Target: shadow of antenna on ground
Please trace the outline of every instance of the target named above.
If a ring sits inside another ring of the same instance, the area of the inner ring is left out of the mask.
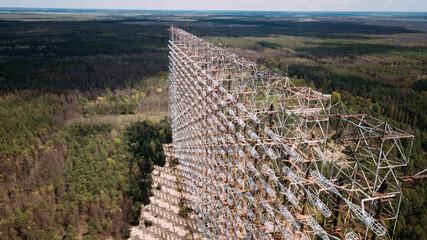
[[[164,148],[167,158],[167,164],[163,167],[156,166],[152,174],[153,178],[153,190],[154,196],[150,197],[150,204],[142,207],[140,225],[133,227],[132,226],[130,240],[145,240],[166,239],[171,240],[194,239],[201,239],[201,235],[196,228],[193,212],[185,218],[181,217],[178,213],[180,206],[180,199],[184,198],[188,200],[189,198],[179,166],[172,168],[168,165],[172,155],[172,147],[166,144]],[[144,225],[144,220],[151,221],[152,225],[148,227]],[[160,191],[156,186],[161,186]],[[178,193],[178,188],[183,189]]]

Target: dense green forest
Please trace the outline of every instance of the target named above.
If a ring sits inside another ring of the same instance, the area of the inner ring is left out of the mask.
[[[0,51],[2,58],[0,65],[0,91],[12,91],[18,89],[36,89],[46,92],[62,93],[67,90],[78,89],[82,91],[87,91],[95,89],[113,89],[126,87],[130,81],[138,80],[144,77],[157,75],[161,71],[167,71],[167,64],[158,64],[167,62],[167,35],[166,26],[162,27],[146,25],[142,28],[134,24],[125,24],[115,21],[61,22],[27,22],[1,21],[0,30],[3,34],[0,37],[2,44]]]
[[[22,91],[17,93],[2,96],[0,112],[2,140],[0,168],[2,208],[0,210],[0,231],[5,238],[18,239],[72,239],[83,237],[85,239],[101,239],[106,237],[123,238],[127,236],[130,224],[138,224],[139,219],[140,203],[148,204],[151,187],[150,173],[153,169],[153,164],[164,166],[165,158],[161,144],[171,142],[171,132],[167,119],[155,123],[143,121],[133,123],[121,130],[116,130],[110,125],[64,125],[55,121],[55,116],[67,100],[55,95],[44,95],[38,96],[32,91]]]
[[[0,239],[122,239],[127,237],[129,225],[138,223],[141,204],[148,204],[152,185],[151,171],[154,165],[164,166],[166,160],[160,144],[171,142],[171,130],[166,115],[168,110],[167,53],[168,27],[173,24],[273,70],[291,76],[297,84],[307,85],[340,98],[353,113],[368,113],[415,135],[415,141],[410,164],[399,172],[400,176],[411,175],[427,168],[427,34],[426,15],[421,13],[390,13],[387,17],[360,13],[308,13],[303,16],[294,13],[262,12],[167,12],[163,11],[89,12],[57,13],[53,10],[49,14],[14,11],[0,16]],[[427,239],[427,202],[426,181],[415,181],[404,186],[405,191],[395,239]]]

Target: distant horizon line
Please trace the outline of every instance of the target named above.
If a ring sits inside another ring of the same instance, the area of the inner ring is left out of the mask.
[[[427,13],[427,10],[413,11],[396,11],[392,10],[372,11],[366,10],[360,11],[338,10],[332,10],[328,11],[322,10],[267,10],[222,10],[218,9],[214,10],[201,10],[179,9],[138,9],[116,8],[51,8],[29,7],[0,7],[0,9],[17,9],[40,10],[91,10],[112,11],[110,10],[117,11],[176,11],[199,12],[278,12],[276,13],[285,12],[306,12],[329,13]]]

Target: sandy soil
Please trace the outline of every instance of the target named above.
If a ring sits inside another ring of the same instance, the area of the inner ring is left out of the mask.
[[[174,169],[170,168],[168,163],[163,167],[156,166],[153,172],[153,181],[154,179],[153,190],[154,196],[150,197],[151,202],[148,206],[143,206],[141,214],[140,226],[132,227],[131,232],[130,240],[145,240],[166,239],[170,240],[193,239],[201,239],[201,235],[197,230],[194,218],[194,214],[190,214],[186,219],[178,215],[180,198],[184,197],[184,198],[188,199],[188,194],[186,191],[182,176],[178,166]],[[152,226],[144,227],[144,220],[148,220],[152,222]],[[170,152],[166,151],[168,157],[166,162],[169,162]],[[158,185],[161,185],[161,190],[156,189]],[[182,188],[182,192],[177,192],[178,188]]]

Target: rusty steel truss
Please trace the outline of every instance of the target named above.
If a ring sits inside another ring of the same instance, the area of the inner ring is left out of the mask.
[[[408,163],[412,148],[413,136],[391,126],[387,123],[365,114],[352,114],[341,102],[331,105],[331,96],[306,87],[296,87],[289,78],[267,70],[260,70],[256,64],[218,47],[176,27],[171,27],[169,76],[170,80],[170,114],[172,121],[173,142],[176,156],[179,160],[186,179],[186,184],[192,195],[191,201],[200,231],[209,239],[392,239],[402,195],[398,179],[393,170]]]

